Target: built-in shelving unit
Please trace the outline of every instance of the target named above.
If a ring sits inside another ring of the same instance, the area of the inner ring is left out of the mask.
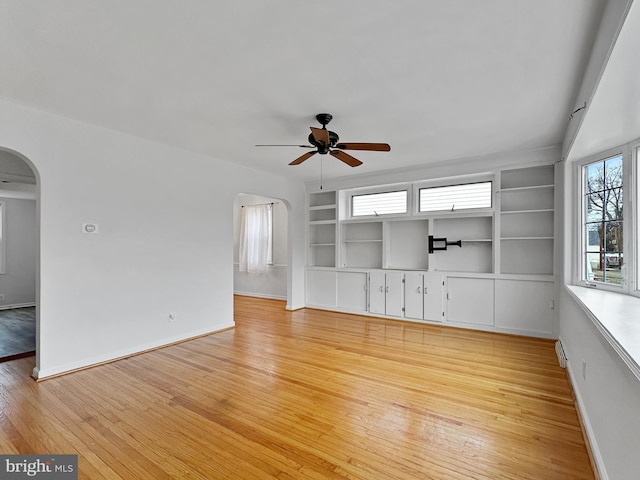
[[[500,199],[500,273],[514,274],[553,275],[554,207],[554,170],[552,165],[522,169],[507,170],[500,173]]]
[[[341,248],[340,255],[342,267],[363,268],[382,268],[383,221],[367,221],[363,222],[342,223]]]
[[[429,268],[428,239],[431,229],[430,220],[426,219],[407,219],[403,220],[388,221],[387,226],[387,234],[385,238],[385,244],[383,266],[389,269],[400,269],[425,270]]]
[[[415,204],[404,214],[374,216],[363,218],[349,216],[350,190],[310,192],[308,207],[308,245],[307,306],[417,321],[435,322],[455,326],[546,337],[554,336],[554,190],[554,165],[496,171],[492,175],[493,195],[491,207],[453,211],[419,212]],[[439,242],[430,254],[430,237]],[[401,188],[416,189],[415,185],[408,184]]]
[[[308,210],[309,226],[308,237],[309,241],[308,260],[308,265],[316,267],[336,267],[336,236],[337,214],[336,191],[323,192],[311,193],[309,196],[309,206]]]
[[[452,246],[446,251],[437,252],[433,255],[432,270],[443,271],[486,273],[493,273],[493,213],[473,216],[446,218],[438,218],[434,220],[434,237],[439,238],[445,237],[450,241],[462,241],[462,247]]]

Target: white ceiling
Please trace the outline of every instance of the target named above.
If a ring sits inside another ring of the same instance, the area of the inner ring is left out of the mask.
[[[319,155],[294,168],[286,164],[306,151],[295,147],[253,147],[259,143],[305,144],[316,113],[329,112],[335,116],[330,126],[345,141],[388,142],[392,152],[354,152],[365,164],[353,169],[328,156],[323,163],[325,177],[371,172],[490,153],[560,145],[605,0],[395,0],[308,1],[292,0],[247,0],[240,2],[145,0],[1,0],[0,11],[0,96],[79,120],[302,180],[316,179],[319,172]]]

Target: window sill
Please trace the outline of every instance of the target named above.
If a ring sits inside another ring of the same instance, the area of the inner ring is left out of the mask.
[[[640,298],[624,294],[573,285],[566,285],[567,290],[592,320],[594,324],[636,376],[640,381]]]

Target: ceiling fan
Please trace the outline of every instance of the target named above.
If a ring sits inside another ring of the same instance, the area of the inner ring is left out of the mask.
[[[334,132],[326,129],[326,125],[332,120],[333,116],[327,113],[321,113],[315,116],[323,128],[310,127],[311,133],[308,138],[310,145],[255,145],[258,146],[297,146],[303,148],[314,148],[317,150],[306,153],[289,163],[289,165],[299,165],[311,157],[316,154],[326,155],[327,153],[348,165],[354,167],[361,165],[361,161],[343,151],[344,150],[381,151],[387,152],[391,149],[390,145],[383,143],[355,143],[339,142],[339,136]]]

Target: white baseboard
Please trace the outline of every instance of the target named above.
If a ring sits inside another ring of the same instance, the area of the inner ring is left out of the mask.
[[[235,295],[251,297],[270,299],[281,300],[287,300],[286,296],[268,294],[249,292],[235,291],[234,294]]]
[[[595,464],[597,478],[600,480],[609,480],[595,435],[582,399],[580,391],[577,387],[575,380],[575,376],[570,362],[567,362],[567,368],[568,376],[573,390],[580,419],[588,441],[592,460]]]
[[[35,307],[37,303],[22,303],[22,304],[2,305],[0,305],[0,310],[16,309],[17,308]]]

